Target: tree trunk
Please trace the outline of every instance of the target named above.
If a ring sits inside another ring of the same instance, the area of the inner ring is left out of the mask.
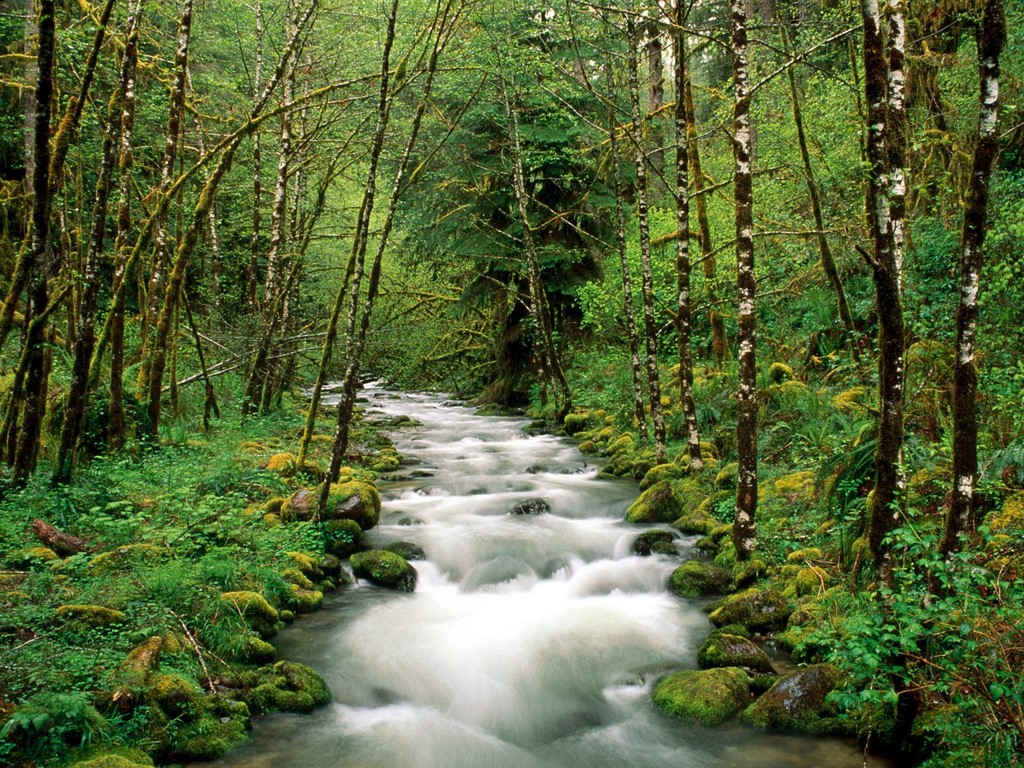
[[[180,137],[186,90],[189,49],[193,16],[193,0],[184,0],[179,18],[174,68],[175,75],[171,90],[168,119],[164,136],[164,146],[157,195],[166,195],[173,182],[175,161]],[[164,289],[167,278],[169,216],[165,214],[157,219],[153,240],[154,247],[146,295],[146,309],[142,312],[140,333],[141,345],[141,364],[139,372],[138,389],[140,396],[151,387],[151,374],[150,337],[157,323],[161,305],[164,299]]]
[[[101,281],[99,271],[106,234],[106,219],[122,127],[121,120],[125,107],[125,101],[134,79],[135,68],[133,52],[137,44],[136,18],[130,14],[127,24],[125,44],[117,87],[110,100],[101,154],[101,161],[95,189],[89,241],[86,247],[73,353],[72,373],[65,405],[59,446],[51,483],[56,485],[69,482],[74,468],[78,443],[88,404],[88,376],[95,340],[95,318]]]
[[[257,127],[252,136],[252,185],[253,191],[252,230],[250,244],[250,258],[246,273],[246,296],[250,314],[255,316],[258,305],[257,292],[258,263],[260,250],[261,210],[262,185],[261,180],[261,150],[260,131]],[[254,105],[260,96],[263,58],[263,20],[261,0],[255,0],[255,57],[253,81],[253,99]]]
[[[697,131],[685,39],[681,39],[678,44],[684,69],[684,88],[685,114],[687,122],[687,150],[689,166],[689,175],[692,180],[697,212],[698,234],[705,284],[705,291],[709,307],[709,318],[712,334],[712,347],[718,370],[723,368],[728,346],[722,313],[718,309],[718,287],[717,264],[714,252],[709,219],[708,215],[703,173],[697,140]]]
[[[627,16],[627,58],[630,99],[632,110],[631,136],[635,154],[636,180],[635,197],[640,236],[640,246],[648,386],[649,406],[655,441],[655,451],[658,463],[663,463],[666,459],[665,446],[666,442],[664,413],[662,408],[657,353],[657,326],[655,318],[647,194],[647,159],[640,127],[641,119],[637,65],[638,39],[634,15],[630,12]]]
[[[754,255],[752,197],[752,139],[750,109],[749,73],[747,63],[747,18],[744,0],[732,0],[731,14],[734,93],[733,126],[735,224],[738,300],[738,407],[737,430],[738,476],[732,538],[739,560],[747,560],[757,547],[756,511],[758,498],[757,463],[756,328],[755,304],[756,282]]]
[[[377,171],[390,114],[390,57],[394,42],[399,0],[392,0],[381,57],[380,80],[376,114],[376,122],[369,152],[367,176],[350,258],[353,268],[352,277],[347,288],[349,300],[349,313],[346,338],[353,338],[360,295],[359,287],[364,266],[370,219],[376,196]],[[338,422],[332,449],[331,461],[318,503],[318,514],[322,515],[327,503],[331,484],[337,480],[347,446],[350,413],[346,414],[340,406],[338,412]],[[330,356],[329,349],[335,339],[328,337],[325,341],[318,378],[322,380]],[[339,288],[332,317],[339,316],[346,292],[344,281]],[[306,432],[311,434],[310,423],[315,417],[319,403],[312,403],[307,414]],[[346,383],[354,389],[354,380]]]
[[[127,279],[126,270],[128,257],[131,250],[131,172],[134,165],[133,140],[136,100],[135,89],[138,54],[138,34],[129,37],[125,53],[126,60],[130,63],[130,72],[124,97],[121,119],[121,138],[118,162],[119,176],[119,194],[112,289],[115,299],[110,309],[111,321],[111,336],[108,444],[110,451],[116,453],[124,444],[125,423],[123,382],[124,368],[124,317],[125,309],[124,284]],[[137,18],[141,8],[141,0],[133,0],[128,13]]]
[[[989,183],[998,152],[999,61],[1006,39],[1005,13],[1002,0],[987,0],[977,41],[978,53],[980,109],[978,131],[966,201],[959,263],[960,279],[960,299],[956,318],[957,332],[957,357],[954,375],[953,422],[953,493],[940,550],[947,558],[961,547],[961,535],[972,533],[976,524],[975,501],[975,486],[977,475],[977,444],[978,430],[976,409],[978,378],[975,356],[978,301],[989,198]]]
[[[680,403],[685,425],[688,450],[691,461],[690,467],[695,471],[703,470],[703,463],[693,390],[693,366],[691,344],[691,305],[689,239],[688,123],[684,95],[686,79],[682,40],[685,34],[686,7],[681,0],[677,0],[674,34],[677,54],[675,64],[675,87],[676,93],[674,122],[676,149],[676,187],[675,191],[677,220],[676,256],[677,300],[676,322],[678,342]]]
[[[867,149],[871,170],[869,177],[874,248],[868,259],[873,271],[879,327],[879,388],[880,416],[878,442],[875,457],[876,476],[874,488],[869,496],[867,534],[877,581],[880,587],[892,586],[892,558],[886,537],[901,521],[903,477],[900,464],[903,441],[904,328],[901,297],[902,240],[905,189],[902,164],[905,122],[902,85],[902,57],[897,50],[903,42],[899,19],[890,21],[890,56],[887,62],[877,0],[863,0],[865,93],[867,105],[868,134]],[[900,67],[899,74],[892,71],[894,66]],[[894,0],[900,13],[899,0]]]
[[[47,284],[52,258],[50,242],[50,145],[51,103],[53,98],[55,62],[55,0],[39,0],[37,70],[38,74],[35,92],[35,118],[33,147],[34,169],[32,180],[33,201],[31,217],[32,229],[29,261],[34,282],[26,315],[26,324],[31,316],[39,321],[28,324],[24,347],[26,377],[23,391],[27,394],[20,431],[13,427],[9,438],[14,445],[12,469],[16,482],[24,483],[35,469],[47,399],[47,383],[45,373],[45,317],[47,313],[48,293]],[[16,413],[17,404],[12,393],[11,412]]]

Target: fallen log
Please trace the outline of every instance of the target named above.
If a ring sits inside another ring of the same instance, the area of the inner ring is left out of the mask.
[[[40,519],[36,519],[32,524],[32,530],[37,539],[46,545],[60,556],[65,557],[88,550],[88,546],[84,540],[63,532],[48,524]]]

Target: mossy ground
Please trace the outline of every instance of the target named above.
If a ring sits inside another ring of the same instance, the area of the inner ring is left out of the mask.
[[[338,559],[325,554],[325,547],[340,548],[339,537],[357,543],[359,528],[329,533],[316,523],[276,514],[298,487],[315,487],[321,478],[293,466],[303,416],[300,400],[292,406],[243,424],[219,422],[206,434],[172,424],[160,447],[135,446],[119,457],[93,459],[69,486],[51,490],[44,470],[24,490],[7,492],[0,501],[0,644],[3,661],[0,690],[0,765],[66,764],[80,755],[71,748],[83,740],[97,748],[113,742],[143,749],[131,755],[96,752],[85,761],[92,768],[141,764],[147,755],[163,760],[209,759],[245,739],[250,714],[278,707],[305,711],[324,701],[325,691],[290,667],[279,667],[250,680],[240,673],[275,660],[276,651],[267,640],[298,612],[317,609],[342,572]],[[61,559],[38,545],[29,527],[37,517],[85,540],[89,551]],[[365,465],[352,464],[346,477],[371,482],[378,451],[391,448],[386,439],[361,422],[353,438]],[[313,441],[307,467],[326,465],[331,439]],[[239,687],[226,696],[221,693],[232,679]],[[328,438],[332,427],[325,422],[318,437]]]

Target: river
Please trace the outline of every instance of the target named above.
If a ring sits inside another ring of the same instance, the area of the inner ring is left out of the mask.
[[[422,546],[428,560],[414,562],[420,579],[414,594],[395,593],[362,583],[331,596],[322,612],[302,618],[275,640],[281,657],[306,662],[325,676],[335,701],[310,715],[276,714],[256,722],[254,742],[214,764],[266,768],[704,768],[860,768],[864,759],[851,742],[758,732],[738,723],[709,729],[661,714],[650,702],[650,688],[665,671],[696,666],[696,652],[711,629],[698,603],[669,596],[664,584],[680,557],[632,555],[630,545],[640,529],[622,523],[623,513],[637,493],[635,483],[595,478],[598,467],[567,439],[523,434],[524,419],[482,416],[432,395],[396,395],[369,387],[365,407],[369,418],[408,416],[422,425],[396,430],[392,438],[408,465],[380,485],[384,501],[380,526],[365,535],[374,547],[401,540]],[[548,510],[537,514],[510,514],[519,503],[542,499]],[[680,556],[689,551],[694,539],[678,538]]]

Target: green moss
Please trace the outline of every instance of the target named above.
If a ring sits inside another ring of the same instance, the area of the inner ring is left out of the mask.
[[[195,683],[180,676],[171,674],[154,673],[149,676],[143,698],[148,702],[158,704],[164,713],[173,718],[198,715],[200,709],[199,704],[202,697],[202,692]]]
[[[770,659],[765,652],[748,638],[723,632],[714,632],[705,642],[698,652],[698,663],[701,668],[740,667],[756,672],[772,674],[773,670]]]
[[[640,496],[627,510],[625,518],[628,523],[668,523],[678,519],[683,511],[671,482],[663,481],[644,491]]]
[[[297,465],[296,457],[290,453],[278,453],[271,456],[263,466],[265,470],[276,472],[283,477],[292,477],[296,473]]]
[[[240,661],[257,664],[266,663],[273,660],[276,655],[276,650],[274,646],[257,636],[253,635],[248,635],[243,638],[237,651],[235,651],[235,657]]]
[[[281,579],[295,586],[308,590],[313,590],[315,586],[312,581],[297,568],[287,568],[280,572]]]
[[[289,608],[299,613],[310,613],[319,610],[323,604],[323,593],[315,589],[306,589],[293,584],[291,587],[291,592],[286,599]]]
[[[370,580],[382,586],[409,592],[414,591],[417,578],[416,570],[402,557],[394,553],[383,550],[369,550],[371,551],[353,554],[349,561],[353,571],[356,575]]]
[[[326,683],[320,675],[310,667],[296,662],[282,661],[274,665],[274,671],[283,676],[289,689],[303,692],[310,696],[316,706],[320,706],[329,703],[331,699],[331,693]]]
[[[749,697],[748,675],[741,669],[733,667],[704,670],[686,670],[670,675],[659,682],[653,692],[653,700],[656,705],[671,715],[692,719],[706,726],[717,725],[732,717],[747,704]]]
[[[676,568],[669,578],[669,588],[675,594],[685,597],[694,597],[728,593],[732,585],[731,572],[700,560],[691,560]]]
[[[291,559],[295,566],[304,576],[311,580],[319,580],[323,578],[324,574],[316,557],[305,552],[289,551],[284,554]]]
[[[269,637],[276,633],[280,619],[278,612],[263,596],[258,593],[250,591],[236,591],[222,594],[221,600],[232,605],[242,616],[256,632],[265,637]]]
[[[736,489],[738,474],[738,464],[734,461],[722,467],[716,475],[714,481],[715,488],[720,489]]]
[[[798,500],[809,501],[813,499],[815,490],[814,472],[809,471],[800,471],[777,478],[772,485],[776,493],[792,501]]]
[[[56,610],[56,616],[63,620],[81,625],[93,627],[102,627],[124,622],[127,616],[122,612],[105,606],[82,604],[71,604],[59,606]]]
[[[85,759],[72,763],[71,768],[151,768],[153,761],[145,753],[138,750],[130,750],[126,748],[119,748],[117,752],[90,756]]]
[[[768,373],[768,377],[773,383],[778,384],[794,378],[794,372],[791,366],[780,362],[774,362],[769,366]]]
[[[585,429],[589,426],[589,413],[585,411],[583,412],[576,412],[567,414],[563,423],[563,428],[567,435],[572,436]]]
[[[324,540],[324,549],[330,554],[339,558],[347,558],[359,549],[363,531],[356,521],[348,519],[337,519],[324,522],[322,528]]]
[[[709,615],[710,621],[718,627],[733,623],[740,624],[752,631],[769,631],[785,627],[788,618],[792,611],[783,595],[776,590],[751,588],[726,598],[722,605]]]
[[[137,567],[155,565],[173,557],[173,551],[169,548],[147,543],[140,543],[121,546],[113,550],[99,554],[89,563],[88,569],[91,575],[96,576],[107,575],[130,570]]]
[[[579,443],[578,448],[582,453],[593,454],[597,453],[598,447],[594,441],[588,439]]]

